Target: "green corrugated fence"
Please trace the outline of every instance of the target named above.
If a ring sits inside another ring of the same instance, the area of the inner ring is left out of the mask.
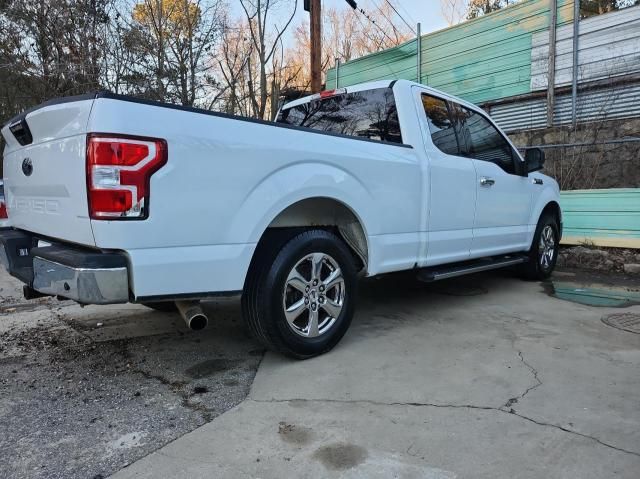
[[[548,29],[550,19],[549,0],[525,0],[514,5],[470,21],[422,36],[421,44],[422,56],[421,78],[417,79],[416,39],[397,47],[369,55],[341,64],[339,70],[339,86],[347,86],[363,82],[384,79],[404,79],[415,80],[472,102],[479,103],[531,92],[531,45],[533,33]],[[573,0],[558,0],[558,26],[571,23],[573,15]],[[335,68],[327,73],[327,88],[335,87]]]
[[[562,244],[569,244],[593,243],[598,246],[640,248],[640,188],[636,189],[610,189],[566,191],[561,193],[561,206],[563,213],[563,220],[564,230]]]

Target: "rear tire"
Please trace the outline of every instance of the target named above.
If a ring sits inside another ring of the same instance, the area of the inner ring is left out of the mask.
[[[525,279],[532,280],[543,280],[548,278],[554,270],[558,256],[559,238],[559,231],[556,218],[550,214],[544,214],[540,219],[536,228],[531,248],[529,251],[529,261],[521,266],[520,270],[521,274]]]
[[[357,283],[357,272],[353,255],[346,245],[335,235],[326,230],[303,230],[284,243],[271,243],[275,248],[263,248],[257,251],[246,281],[242,299],[243,315],[253,335],[269,349],[300,359],[310,358],[331,350],[345,334],[353,317]]]

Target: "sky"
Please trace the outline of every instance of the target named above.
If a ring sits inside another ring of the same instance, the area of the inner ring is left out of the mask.
[[[415,29],[415,24],[420,21],[423,34],[447,27],[447,24],[441,13],[440,0],[389,0],[411,26]],[[308,18],[309,13],[303,10],[303,0],[298,0],[299,4],[293,25],[299,24],[303,19]],[[323,7],[342,7],[350,8],[347,4],[345,0],[322,0]],[[242,11],[239,5],[239,0],[230,0],[231,10],[234,14],[241,15]],[[382,5],[387,0],[368,0],[368,2],[357,2],[359,7],[364,7],[368,4]],[[392,18],[395,25],[402,25],[403,21],[395,14]],[[288,12],[287,11],[277,12],[276,16],[282,18],[283,22]]]
[[[423,34],[424,33],[444,28],[448,25],[441,14],[440,4],[440,0],[390,0],[391,4],[400,12],[410,25],[415,28],[415,23],[420,22]],[[339,7],[348,6],[345,0],[322,0],[323,6],[332,7]],[[378,5],[382,5],[387,0],[369,0],[369,2]],[[402,20],[396,15],[391,19],[399,25],[402,24]],[[302,8],[298,14],[302,19],[302,14],[309,15]],[[367,2],[356,2],[360,5],[365,6]],[[303,0],[300,0],[301,5]]]

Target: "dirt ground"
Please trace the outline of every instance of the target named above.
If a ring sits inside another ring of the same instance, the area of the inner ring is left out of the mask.
[[[189,331],[177,314],[159,313],[141,306],[80,307],[73,303],[47,299],[27,303],[20,298],[19,285],[3,271],[0,275],[0,448],[0,478],[96,478],[105,477],[173,440],[213,419],[245,398],[263,354],[262,348],[246,335],[240,321],[237,302],[206,304],[216,319],[208,330],[198,333]]]

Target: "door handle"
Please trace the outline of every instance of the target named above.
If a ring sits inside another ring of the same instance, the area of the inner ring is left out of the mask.
[[[491,186],[495,184],[495,180],[491,178],[485,177],[481,177],[480,180],[480,184],[483,186]]]

